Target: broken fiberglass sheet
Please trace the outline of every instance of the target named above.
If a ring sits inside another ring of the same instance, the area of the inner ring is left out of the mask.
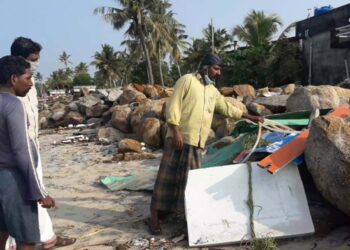
[[[249,208],[247,204],[249,188],[248,182],[249,173],[247,164],[238,164],[204,169],[190,170],[185,195],[185,208],[188,227],[189,246],[205,246],[235,243],[252,239],[250,233]],[[257,166],[257,163],[252,163],[252,191],[254,208],[253,221],[257,238],[276,237],[291,237],[308,235],[314,232],[314,228],[311,217],[305,193],[298,169],[295,165],[290,164],[279,172],[279,176],[274,176]]]

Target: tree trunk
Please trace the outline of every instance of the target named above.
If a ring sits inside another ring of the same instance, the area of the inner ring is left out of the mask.
[[[160,47],[158,47],[158,62],[160,77],[161,83],[164,88],[164,82],[162,70],[162,60],[161,56]]]
[[[139,34],[140,39],[143,51],[144,51],[145,57],[147,64],[147,68],[149,75],[149,83],[153,85],[154,84],[154,80],[153,75],[151,62],[149,53],[148,49],[146,45],[145,37],[143,32],[142,27],[141,13],[139,11],[137,19],[138,22],[137,27]]]
[[[178,68],[179,77],[183,76],[182,75],[180,67],[178,63],[179,62],[176,62],[177,70]]]

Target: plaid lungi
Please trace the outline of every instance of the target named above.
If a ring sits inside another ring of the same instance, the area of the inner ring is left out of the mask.
[[[177,210],[175,209],[184,210],[184,193],[187,182],[188,172],[191,169],[196,169],[201,167],[201,149],[192,145],[184,144],[182,150],[176,150],[173,148],[171,139],[167,139],[165,143],[163,154],[153,192],[151,204],[151,209],[160,210]]]

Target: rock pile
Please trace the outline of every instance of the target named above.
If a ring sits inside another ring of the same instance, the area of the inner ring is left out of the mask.
[[[107,90],[101,89],[90,94],[85,92],[83,97],[63,96],[55,99],[51,98],[40,103],[40,125],[41,129],[70,126],[84,123],[89,124],[93,123],[101,127],[98,133],[98,139],[105,142],[117,142],[126,137],[131,137],[144,142],[151,147],[158,148],[162,147],[168,126],[165,121],[165,109],[167,101],[173,92],[173,88],[164,88],[158,85],[130,84],[126,87]],[[277,88],[264,88],[255,90],[249,83],[230,87],[224,87],[219,90],[226,98],[226,100],[245,112],[257,115],[266,115],[288,111],[311,110],[317,108],[334,108],[350,99],[350,90],[333,86],[309,86],[303,87],[290,84]],[[235,124],[234,120],[215,114],[209,139],[208,144],[229,134]]]

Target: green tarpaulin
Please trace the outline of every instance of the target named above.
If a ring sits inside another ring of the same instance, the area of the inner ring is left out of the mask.
[[[244,134],[234,143],[232,144],[216,150],[214,149],[213,149],[207,152],[211,152],[210,153],[203,156],[202,161],[202,168],[205,168],[224,165],[231,164],[233,160],[240,152],[244,150],[244,145],[246,137],[247,139],[248,134]]]
[[[152,191],[154,186],[155,181],[158,170],[158,166],[156,167],[149,167],[132,172],[129,176],[110,176],[103,178],[99,181],[111,191],[123,190],[142,191],[142,190],[147,191]]]

